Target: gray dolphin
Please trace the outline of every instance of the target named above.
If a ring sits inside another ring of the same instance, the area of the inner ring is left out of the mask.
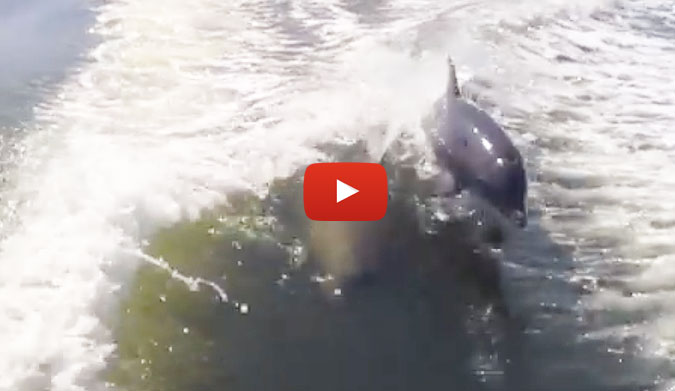
[[[485,112],[463,99],[460,93],[453,62],[448,57],[449,73],[446,94],[435,105],[432,126],[424,126],[433,146],[435,155],[442,170],[441,177],[446,179],[440,184],[444,193],[456,193],[465,189],[479,196],[498,209],[501,213],[521,227],[527,225],[527,208],[526,204],[527,182],[522,156],[502,128]]]

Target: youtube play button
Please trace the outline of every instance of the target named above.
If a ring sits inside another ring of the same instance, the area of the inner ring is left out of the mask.
[[[306,215],[312,220],[329,221],[368,221],[381,219],[386,213],[388,194],[386,173],[383,166],[373,163],[317,163],[307,167],[304,177],[303,196]]]
[[[336,182],[336,202],[339,203],[344,200],[359,192],[360,191],[352,187],[337,179]]]

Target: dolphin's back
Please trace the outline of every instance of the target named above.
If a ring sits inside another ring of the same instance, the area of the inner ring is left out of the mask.
[[[474,176],[478,173],[487,171],[501,159],[505,161],[514,161],[520,158],[518,151],[500,126],[486,113],[475,106],[461,99],[454,100],[449,107],[445,98],[436,104],[436,116],[438,125],[436,129],[436,154],[443,164],[454,170]]]

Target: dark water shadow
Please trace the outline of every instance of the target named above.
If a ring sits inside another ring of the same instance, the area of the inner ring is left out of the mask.
[[[573,266],[570,257],[537,226],[536,217],[526,233],[509,233],[501,257],[477,239],[476,226],[463,220],[430,227],[422,207],[424,183],[410,166],[384,160],[392,184],[387,216],[378,222],[312,222],[305,217],[302,202],[302,170],[271,185],[269,196],[261,200],[250,194],[232,195],[230,205],[214,210],[197,222],[185,222],[159,233],[146,251],[165,260],[180,273],[213,281],[226,288],[231,302],[223,304],[207,286],[196,292],[154,265],[141,268],[122,307],[120,322],[116,327],[118,350],[106,376],[122,390],[580,390],[625,390],[650,389],[653,383],[649,366],[624,347],[620,354],[604,341],[581,340],[584,324],[574,307],[582,292],[561,278],[549,278]],[[342,161],[359,160],[359,147],[333,151]],[[494,309],[501,305],[508,306],[507,314]],[[516,273],[509,269],[529,269],[530,273]]]

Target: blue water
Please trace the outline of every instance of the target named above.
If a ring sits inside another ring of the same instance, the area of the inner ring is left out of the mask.
[[[0,6],[0,55],[2,59],[0,66],[0,123],[4,126],[15,126],[17,122],[31,119],[32,107],[39,103],[41,96],[47,93],[46,89],[63,79],[67,72],[71,72],[77,62],[84,60],[86,46],[93,44],[94,38],[86,32],[94,20],[93,10],[81,2],[69,0],[47,1],[4,1]]]

